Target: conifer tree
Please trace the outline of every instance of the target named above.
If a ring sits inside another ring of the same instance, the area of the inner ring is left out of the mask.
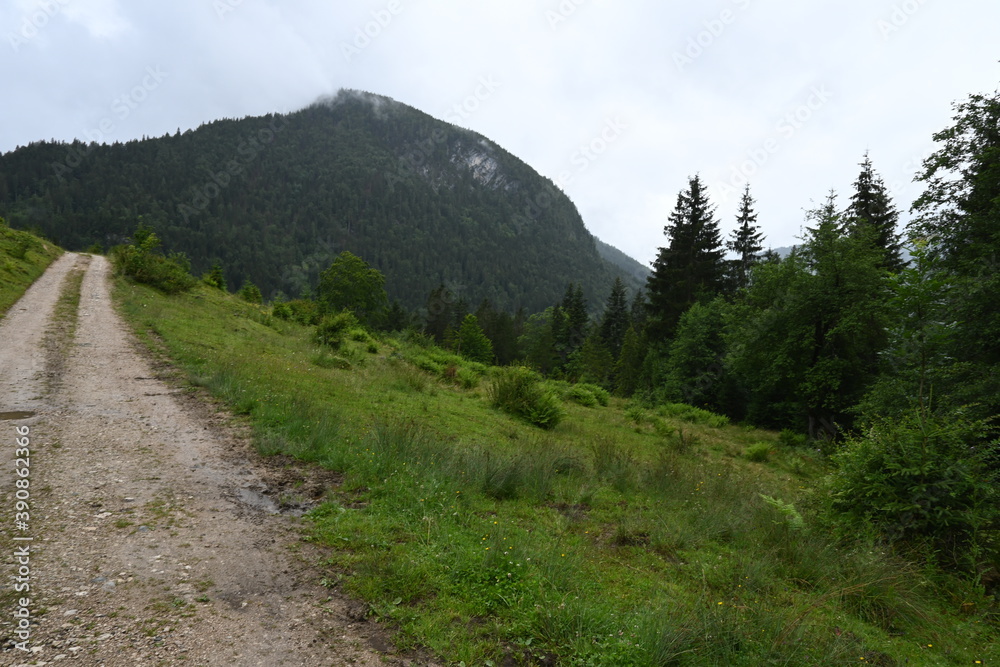
[[[747,184],[741,199],[737,219],[738,227],[731,233],[731,240],[727,242],[727,248],[737,256],[730,264],[731,287],[735,290],[746,288],[749,284],[751,268],[760,260],[760,254],[763,249],[763,236],[757,223],[757,214],[754,208],[754,201],[749,191],[749,184]]]
[[[619,356],[625,335],[630,325],[629,307],[626,287],[620,277],[616,277],[599,326],[599,333],[604,344],[615,360]]]
[[[864,234],[866,227],[873,241],[884,253],[882,267],[896,274],[905,267],[901,252],[902,248],[897,227],[899,219],[899,213],[892,203],[886,187],[880,176],[875,173],[867,151],[860,166],[862,170],[854,184],[854,191],[847,212],[847,229],[852,235],[859,236]]]
[[[669,240],[668,246],[660,249],[653,266],[653,272],[647,281],[650,318],[649,331],[652,341],[663,343],[670,338],[682,313],[697,301],[711,299],[720,292],[724,279],[724,254],[718,223],[714,218],[714,209],[700,180],[697,175],[689,179],[688,189],[679,193],[675,208],[664,231]]]
[[[577,350],[582,345],[586,338],[589,319],[581,285],[569,284],[560,308],[565,316],[565,328],[562,332],[562,337],[557,339],[557,343],[562,346],[567,357]]]
[[[469,314],[464,317],[457,335],[457,349],[461,355],[472,361],[488,364],[493,361],[493,350],[492,345],[480,326],[475,315]]]

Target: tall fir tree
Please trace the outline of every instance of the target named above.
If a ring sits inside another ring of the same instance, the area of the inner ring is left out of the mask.
[[[760,254],[763,250],[763,234],[757,224],[757,214],[754,208],[755,201],[751,195],[747,184],[741,199],[737,219],[738,226],[731,234],[731,238],[726,245],[727,249],[737,257],[729,263],[731,288],[735,291],[746,288],[749,284],[752,266],[761,260]]]
[[[620,277],[616,277],[607,301],[606,307],[599,326],[599,333],[606,347],[615,360],[619,356],[625,335],[630,325],[630,317],[627,290],[624,283]]]
[[[847,210],[847,229],[853,235],[858,236],[864,234],[867,227],[874,243],[883,253],[882,267],[894,273],[901,271],[906,266],[902,256],[902,247],[897,227],[899,220],[899,212],[892,203],[891,198],[882,179],[874,170],[867,151],[861,164],[862,169],[855,183],[850,205]]]
[[[581,285],[569,284],[560,308],[565,316],[565,328],[562,332],[563,336],[556,342],[561,345],[567,357],[581,347],[587,336],[589,320],[586,303]]]
[[[704,186],[697,175],[689,179],[688,189],[679,193],[675,208],[664,231],[669,240],[668,246],[660,249],[653,266],[653,273],[647,280],[650,321],[648,325],[651,343],[665,343],[672,335],[681,315],[695,302],[710,299],[717,295],[723,287],[725,271],[724,254],[718,223],[714,218],[714,208],[710,203]]]

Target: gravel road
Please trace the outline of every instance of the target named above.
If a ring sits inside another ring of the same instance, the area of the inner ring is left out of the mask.
[[[316,554],[298,539],[295,517],[278,515],[266,493],[276,477],[275,463],[259,460],[228,417],[175,381],[163,380],[169,371],[143,351],[111,306],[108,262],[102,257],[67,253],[54,263],[0,322],[0,440],[5,452],[0,473],[0,495],[5,499],[0,520],[5,576],[0,623],[0,665],[80,664],[136,667],[146,665],[417,665],[423,660],[395,654],[378,625],[364,619],[363,608],[321,586]],[[16,490],[15,430],[27,428],[29,441],[30,520],[18,531],[13,514]],[[84,271],[75,335],[67,336],[65,322],[51,317],[68,276]],[[29,594],[30,640],[15,648],[19,598]],[[12,593],[20,567],[28,568],[29,593]],[[28,548],[27,566],[12,554]],[[317,494],[322,493],[323,476],[311,482]],[[280,474],[299,474],[293,465]]]

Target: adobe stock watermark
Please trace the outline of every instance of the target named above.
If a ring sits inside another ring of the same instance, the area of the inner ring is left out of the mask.
[[[36,3],[36,8],[29,13],[22,16],[17,32],[8,32],[7,39],[13,51],[18,52],[22,46],[39,34],[64,7],[70,4],[71,0],[42,0]]]
[[[773,156],[777,154],[785,143],[796,135],[829,101],[834,95],[824,84],[812,87],[803,102],[783,115],[775,126],[774,133],[757,146],[746,151],[746,158],[737,165],[731,165],[729,180],[714,187],[716,200],[726,202],[732,196],[739,195],[750,178],[766,166]]]
[[[459,103],[450,108],[444,115],[443,119],[448,122],[457,125],[463,120],[467,120],[478,111],[481,107],[503,84],[491,75],[480,77],[477,85],[473,92]]]
[[[244,0],[213,0],[213,8],[220,20],[224,20],[228,14],[236,10],[236,8],[243,4]]]
[[[606,153],[609,149],[622,135],[629,126],[618,115],[613,118],[607,119],[602,129],[588,142],[580,146],[570,159],[570,163],[577,168],[575,172],[567,170],[559,173],[555,183],[562,189],[571,184],[576,176],[587,171],[593,163]]]
[[[30,470],[31,456],[31,445],[30,426],[15,426],[14,435],[15,476],[13,536],[14,545],[13,554],[15,573],[13,577],[14,609],[13,614],[15,628],[13,633],[18,641],[14,641],[14,648],[28,653],[33,619],[31,593],[31,543],[34,539],[30,536],[31,488]]]
[[[703,29],[689,38],[683,50],[673,52],[673,61],[678,71],[683,73],[685,68],[692,64],[714,45],[719,38],[724,34],[729,26],[736,22],[741,12],[749,8],[752,0],[731,0],[737,11],[731,8],[725,8],[715,17],[703,21]]]
[[[579,146],[570,158],[570,163],[577,169],[563,171],[558,174],[553,186],[547,186],[540,191],[528,197],[521,211],[515,215],[512,221],[517,234],[521,234],[541,216],[544,211],[551,207],[558,197],[565,196],[562,191],[579,175],[587,171],[622,135],[630,126],[618,116],[606,120],[602,129],[589,141]]]
[[[437,147],[448,141],[448,133],[437,127],[426,137],[410,146],[406,152],[398,158],[395,169],[384,173],[385,178],[390,189],[423,171]],[[491,75],[480,76],[474,91],[459,103],[450,108],[443,116],[445,121],[457,125],[462,121],[471,118],[481,107],[503,84]]]
[[[99,121],[96,128],[86,128],[83,132],[86,144],[82,149],[71,145],[63,161],[51,163],[54,174],[63,182],[65,176],[81,164],[86,157],[96,146],[115,133],[121,123],[131,116],[170,75],[158,66],[146,66],[145,72],[139,83],[126,92],[119,95],[110,104],[110,113]]]
[[[905,1],[893,5],[891,11],[887,17],[881,18],[876,22],[876,26],[880,33],[884,41],[888,41],[892,35],[906,26],[925,4],[928,0],[903,0]]]
[[[264,127],[251,134],[238,144],[235,155],[223,165],[219,171],[211,172],[209,180],[200,186],[194,187],[194,194],[189,204],[178,204],[177,210],[187,224],[191,217],[204,211],[214,199],[220,196],[225,189],[254,162],[262,151],[275,140],[277,136],[284,128],[287,121],[281,116],[276,116]]]
[[[564,23],[574,16],[581,6],[587,3],[589,0],[561,0],[556,9],[550,9],[545,12],[545,16],[551,30],[555,31]]]
[[[425,326],[434,318],[444,313],[451,307],[458,303],[461,299],[460,295],[467,287],[454,281],[448,281],[443,284],[443,292],[435,289],[430,296],[427,306],[419,309],[417,313],[418,318],[423,322]]]
[[[385,7],[370,13],[371,20],[362,25],[355,28],[353,40],[341,43],[341,51],[348,64],[370,46],[390,25],[393,21],[404,9],[401,0],[389,0]]]

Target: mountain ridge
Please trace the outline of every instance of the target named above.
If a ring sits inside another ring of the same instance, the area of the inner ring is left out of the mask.
[[[591,307],[604,303],[615,275],[622,275],[632,290],[642,287],[639,277],[602,257],[573,202],[549,180],[487,137],[434,118],[401,102],[363,91],[341,91],[293,113],[211,121],[182,133],[107,145],[99,144],[38,142],[0,156],[0,211],[15,227],[39,231],[69,249],[83,249],[95,243],[107,246],[126,241],[139,217],[156,228],[168,250],[185,252],[197,274],[219,261],[231,286],[251,279],[268,297],[294,296],[311,291],[321,273],[342,250],[351,250],[384,273],[389,293],[409,309],[418,309],[438,283],[461,286],[459,296],[472,306],[487,298],[498,308],[537,311],[558,302],[568,283],[580,283]]]

